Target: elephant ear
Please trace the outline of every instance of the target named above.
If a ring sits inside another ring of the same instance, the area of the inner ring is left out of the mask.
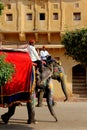
[[[43,69],[42,76],[42,80],[48,79],[48,76],[49,78],[52,74],[52,72],[48,67],[44,67]]]
[[[46,86],[47,84],[46,85],[48,78],[52,76],[52,71],[47,67],[43,67],[42,76],[42,81],[40,77],[41,77],[41,73],[39,72],[38,72],[36,77],[37,85],[39,86],[43,85],[41,86]]]

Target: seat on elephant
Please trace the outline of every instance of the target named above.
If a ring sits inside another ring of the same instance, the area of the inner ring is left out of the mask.
[[[5,54],[6,56],[6,61],[7,61],[15,65],[15,72],[13,76],[11,81],[5,84],[7,85],[3,86],[0,86],[0,107],[4,107],[7,106],[7,107],[13,104],[13,103],[20,102],[29,102],[30,98],[31,91],[35,89],[31,88],[35,86],[32,86],[34,76],[33,75],[32,66],[32,62],[30,57],[28,53],[26,52],[15,50],[0,50],[0,55]]]

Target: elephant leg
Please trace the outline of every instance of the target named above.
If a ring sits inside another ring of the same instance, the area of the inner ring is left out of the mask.
[[[51,89],[47,89],[46,94],[46,98],[48,107],[51,114],[55,119],[57,121],[58,121],[55,113],[53,109],[53,97],[51,91]]]
[[[60,79],[62,90],[65,96],[66,97],[64,101],[67,101],[68,99],[68,95],[66,90],[66,86],[65,82],[64,77],[63,75]]]
[[[54,99],[53,97],[52,103],[53,107],[56,103],[54,100]]]
[[[35,106],[40,107],[42,107],[43,98],[44,94],[44,90],[42,88],[38,93],[38,104]]]
[[[35,116],[35,111],[34,107],[35,109],[34,102],[34,92],[31,96],[31,101],[27,103],[27,107],[28,115],[28,123],[27,121],[28,124],[35,123],[36,123]]]
[[[6,114],[1,115],[1,118],[6,125],[11,117],[12,116],[14,115],[16,106],[14,103],[12,106],[8,107],[8,112],[4,113]]]

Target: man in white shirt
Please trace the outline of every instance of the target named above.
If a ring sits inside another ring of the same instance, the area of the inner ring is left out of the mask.
[[[38,55],[38,51],[37,53],[35,46],[34,48],[35,41],[34,40],[30,40],[27,47],[27,50],[31,58],[32,62],[36,63],[38,68],[39,68],[39,72],[41,73],[41,81],[42,79],[42,62],[40,56]]]
[[[46,48],[47,47],[43,46],[41,52],[40,50],[40,55],[42,60],[47,60],[47,56],[49,56],[50,55],[46,49]]]
[[[42,60],[43,60],[47,63],[49,63],[51,60],[51,56],[48,51],[47,51],[45,46],[43,46],[41,51],[40,52],[40,56]]]
[[[34,62],[38,60],[42,60],[41,59],[36,50],[34,46],[35,42],[34,40],[30,40],[28,44],[27,49],[32,60]]]

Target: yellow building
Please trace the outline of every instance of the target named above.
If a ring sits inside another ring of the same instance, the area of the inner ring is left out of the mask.
[[[51,53],[53,57],[60,57],[60,59],[64,68],[66,76],[67,90],[68,88],[69,93],[78,93],[80,92],[76,92],[80,90],[79,85],[85,90],[86,90],[86,82],[87,84],[86,77],[86,72],[85,67],[83,70],[82,68],[77,62],[73,61],[71,57],[66,57],[64,54],[65,50],[63,45],[61,45],[61,36],[68,30],[72,30],[87,27],[87,0],[0,0],[3,2],[4,6],[4,11],[3,9],[2,14],[0,17],[0,40],[2,40],[2,45],[6,47],[19,48],[21,45],[26,44],[28,40],[32,38],[36,40],[36,47],[41,49],[42,45],[45,45],[50,53]],[[82,79],[80,76],[80,74],[82,74]],[[80,83],[79,81],[80,77],[81,78]],[[81,72],[79,71],[81,68]],[[77,76],[75,75],[78,74]]]

